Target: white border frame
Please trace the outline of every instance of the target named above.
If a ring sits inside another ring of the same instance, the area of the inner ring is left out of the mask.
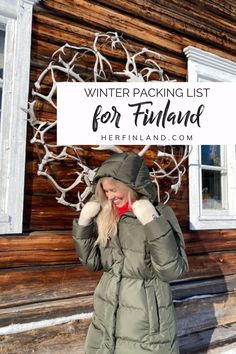
[[[194,188],[189,185],[189,206],[190,230],[210,229],[236,229],[236,152],[235,145],[228,145],[224,147],[225,151],[226,164],[228,172],[227,188],[228,202],[229,204],[228,209],[217,211],[210,213],[209,209],[204,213],[201,207],[201,195],[200,184],[199,182],[201,177],[199,146],[193,146],[192,151],[189,157],[189,179],[194,187]],[[188,61],[188,81],[191,82],[217,81],[226,82],[236,82],[236,63],[213,54],[191,46],[189,46],[183,49]]]
[[[21,233],[22,230],[24,191],[25,158],[27,115],[22,109],[27,109],[29,84],[30,58],[32,23],[32,13],[33,5],[39,0],[18,0],[12,1],[9,5],[9,0],[1,0],[0,7],[1,21],[5,20],[6,30],[6,49],[4,55],[4,71],[5,75],[4,79],[2,115],[0,130],[0,167],[1,171],[0,178],[0,234]]]

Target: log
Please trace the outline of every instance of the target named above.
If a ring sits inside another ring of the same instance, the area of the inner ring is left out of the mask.
[[[78,217],[78,213],[67,208],[65,216],[64,206],[58,204],[56,208],[53,206],[48,205],[45,216],[42,211],[38,215],[39,220],[41,219],[42,225],[47,231],[26,233],[22,235],[4,236],[0,237],[0,268],[11,268],[23,266],[52,265],[70,263],[77,263],[78,261],[72,241],[71,231],[73,218]],[[219,231],[219,230],[199,232],[196,237],[195,232],[184,232],[184,237],[186,241],[186,248],[191,271],[184,278],[203,277],[212,275],[231,274],[236,271],[236,252],[234,251],[236,244],[235,232],[232,230]],[[45,225],[45,218],[56,219],[61,223],[61,229],[67,225],[69,231],[49,231],[46,223]],[[63,214],[63,217],[56,217]]]
[[[54,196],[58,193],[50,181],[50,180],[43,176],[38,176],[37,172],[39,167],[40,159],[37,155],[34,159],[34,154],[38,154],[42,156],[41,149],[37,149],[37,145],[27,154],[25,185],[25,193],[29,195],[46,194]],[[50,175],[54,177],[59,185],[66,187],[70,186],[75,181],[78,176],[77,173],[80,169],[76,161],[69,158],[59,162],[55,161],[48,164],[47,168]],[[81,151],[81,161],[91,168],[95,168],[96,165],[100,164],[98,155],[93,151]],[[174,201],[183,200],[188,201],[187,174],[183,178],[181,186],[177,194],[172,194],[170,198]],[[168,191],[170,188],[170,182],[164,179],[159,181],[161,191]],[[72,194],[76,197],[77,190],[81,191],[86,187],[82,183],[75,188]],[[67,151],[75,156],[75,152],[68,149]]]
[[[200,49],[211,51],[216,54],[227,58],[231,60],[235,59],[234,52],[236,47],[234,43],[230,42],[231,38],[223,43],[224,50],[219,49],[219,38],[211,34],[209,39],[207,41],[207,45],[201,43],[194,38],[187,36],[184,31],[179,36],[171,27],[171,32],[162,28],[164,27],[157,27],[152,25],[142,18],[136,18],[132,13],[132,21],[130,21],[130,16],[122,12],[99,5],[83,0],[69,0],[66,4],[61,0],[52,1],[50,0],[46,0],[44,3],[45,8],[56,11],[61,16],[70,16],[74,19],[79,19],[86,23],[96,31],[106,31],[111,29],[126,34],[126,36],[134,39],[143,43],[144,39],[148,47],[158,46],[162,50],[181,55],[184,47],[190,45],[196,46]],[[178,7],[178,13],[181,13],[179,6]],[[153,2],[152,5],[152,13],[153,9]]]
[[[224,293],[229,293],[235,291],[236,287],[236,273],[231,275],[221,276],[211,278],[210,276],[206,279],[197,279],[193,280],[193,279],[181,281],[175,281],[171,283],[171,287],[173,295],[173,300],[180,300],[190,298],[195,296],[216,295]]]
[[[212,331],[215,327],[236,322],[236,292],[230,294],[226,294],[203,298],[198,298],[194,300],[185,301],[181,302],[175,304],[178,328],[178,335],[181,336],[193,333],[197,333],[205,330],[212,329]]]
[[[198,0],[198,4],[199,8],[206,9],[207,9],[211,12],[217,14],[222,17],[226,19],[227,18],[232,21],[235,21],[236,12],[236,8],[235,3],[230,0],[225,0],[221,2],[217,0]],[[189,0],[188,2],[194,5],[196,4],[195,0]]]
[[[109,3],[109,7],[113,9],[119,9],[121,12],[125,12],[135,17],[140,17],[140,10],[142,7],[142,17],[148,22],[161,25],[167,27],[173,31],[181,33],[185,35],[193,36],[201,41],[205,41],[219,44],[219,37],[231,43],[236,43],[234,35],[235,35],[235,29],[234,22],[227,20],[222,16],[218,15],[195,3],[194,4],[183,0],[180,5],[178,0],[175,0],[171,2],[167,2],[164,0],[158,1],[153,7],[153,3],[149,1],[138,0],[134,0],[127,2],[124,0],[119,1],[119,3],[114,0],[110,0]],[[103,5],[107,5],[106,0],[99,0],[97,1]],[[179,10],[181,5],[181,12]],[[222,37],[222,30],[224,34]]]
[[[43,297],[35,303],[31,303],[24,304],[18,303],[17,307],[14,307],[15,303],[5,303],[3,307],[0,310],[0,322],[1,326],[17,323],[17,321],[22,323],[62,316],[68,316],[74,313],[84,312],[88,312],[92,311],[92,298],[90,295],[82,296],[78,293],[78,289],[82,289],[84,285],[84,278],[80,277],[77,286],[78,287],[77,292],[75,282],[67,280],[67,286],[70,290],[69,294],[66,293],[67,298],[62,298],[63,290],[61,288],[61,294],[57,294],[57,298],[51,289],[52,297],[46,302]],[[197,296],[221,295],[222,293],[226,294],[234,291],[236,284],[236,275],[207,280],[198,280],[190,282],[185,281],[178,284],[172,284],[173,299],[180,302],[184,300],[193,298]],[[29,293],[26,280],[25,283],[21,282],[21,292],[25,292],[25,297],[27,297]],[[15,294],[7,292],[8,302],[10,297],[16,298]],[[93,289],[95,288],[98,278],[94,277]],[[45,286],[44,291],[41,287],[41,293],[47,293],[48,291]],[[17,285],[13,278],[13,285]],[[29,272],[29,278],[32,273],[33,272]]]
[[[60,230],[71,229],[72,221],[74,217],[78,217],[79,214],[71,208],[67,206],[62,205],[58,203],[55,197],[49,194],[45,193],[39,193],[35,195],[25,195],[25,202],[24,225],[24,232],[32,231],[37,230]],[[169,204],[175,211],[180,223],[180,225],[185,231],[188,227],[188,223],[186,206],[186,200],[173,200]]]
[[[78,27],[78,23],[75,21],[68,20],[48,14],[46,18],[45,13],[36,12],[34,17],[33,28],[33,44],[36,43],[32,48],[32,53],[33,63],[37,64],[37,58],[45,62],[45,67],[47,66],[45,60],[46,57],[50,62],[50,53],[52,53],[67,42],[72,45],[80,47],[83,46],[88,47],[92,47],[95,32],[89,27],[86,27],[82,25]],[[158,61],[163,69],[168,71],[172,75],[180,77],[185,81],[186,75],[186,61],[181,57],[177,57],[170,53],[164,53],[160,49],[160,54],[164,57]],[[108,45],[102,47],[103,52],[111,61],[115,65],[120,66],[124,58],[124,51],[118,48],[112,50]],[[131,39],[125,44],[129,52],[140,51],[145,46]],[[58,38],[58,29],[60,31],[60,35]],[[155,48],[155,51],[159,52],[158,48]],[[58,48],[54,47],[57,42]],[[81,63],[83,63],[83,58],[81,58]],[[87,64],[87,70],[89,65]]]
[[[95,287],[101,276],[102,272],[90,272],[80,265],[69,266],[71,265],[65,265],[58,267],[47,267],[15,269],[8,271],[0,270],[0,296],[1,300],[0,304],[0,308],[3,309],[9,308],[17,306],[30,305],[49,301],[62,300],[66,300],[72,298],[92,295]]]
[[[46,301],[49,293],[49,299],[53,299],[59,297],[63,297],[62,293],[66,290],[66,297],[81,295],[93,292],[96,284],[101,274],[87,271],[85,268],[79,265],[61,266],[54,267],[49,268],[44,266],[41,270],[37,268],[14,269],[0,270],[1,304],[5,307],[9,306],[8,301],[13,305],[15,300],[21,304],[34,302],[38,299]],[[234,290],[235,286],[235,261],[236,256],[234,253],[230,258],[228,253],[221,254],[229,263],[223,267],[219,267],[216,257],[215,259],[211,253],[211,258],[195,256],[195,258],[190,257],[190,272],[185,275],[185,278],[173,283],[174,298],[177,299],[185,298],[196,294],[217,293],[222,292]],[[47,235],[39,236],[32,240],[32,244],[22,238],[18,239],[18,244],[22,244],[22,249],[31,249],[40,247],[42,251],[41,257],[44,258],[43,253],[47,253],[47,249],[53,248],[56,250],[57,248],[66,254],[66,249],[71,247],[70,242],[64,240],[60,233],[51,240],[51,245],[47,240]],[[5,244],[1,239],[1,246],[7,250],[11,240],[5,240]],[[17,245],[17,238],[12,240],[12,250],[19,248]],[[221,278],[203,279],[211,275],[221,275]],[[199,271],[199,263],[202,264],[203,271]],[[35,264],[40,263],[36,258]],[[224,279],[223,275],[230,275]],[[39,243],[44,239],[44,243]],[[25,263],[27,265],[27,256]],[[40,262],[46,265],[46,262]],[[21,303],[21,297],[23,302]]]
[[[27,354],[35,353],[38,354],[64,354],[67,352],[71,354],[84,354],[84,344],[87,331],[90,321],[89,319],[84,319],[79,321],[73,321],[63,324],[29,331],[12,335],[0,336],[0,349],[2,353],[7,354],[17,353],[20,347],[22,353]],[[199,352],[209,354],[219,354],[235,348],[235,343],[236,323],[226,326],[221,326],[212,330],[204,331],[183,337],[179,337],[180,349],[180,354],[199,353]]]
[[[21,235],[0,236],[0,247],[1,251],[0,264],[5,263],[1,260],[4,258],[13,257],[14,253],[17,260],[17,253],[26,252],[34,250],[36,252],[55,252],[56,257],[56,252],[61,253],[66,252],[67,254],[71,254],[71,261],[75,259],[74,250],[74,246],[72,242],[72,236],[71,232],[72,218],[70,221],[70,230],[66,231],[61,230],[55,231],[35,231]],[[226,255],[228,250],[230,255],[231,254],[236,245],[236,236],[233,230],[220,231],[218,230],[202,231],[197,239],[195,233],[185,232],[184,237],[186,244],[187,253],[190,258],[193,254],[196,258],[205,255],[205,258],[210,257],[209,253],[212,254],[213,252],[224,251]],[[78,216],[76,212],[74,217]],[[35,260],[38,258],[35,254]],[[217,252],[218,258],[220,257]]]
[[[19,306],[14,306],[7,308],[0,309],[0,328],[8,326],[20,324],[24,324],[57,318],[66,317],[81,314],[81,313],[90,315],[93,311],[93,303],[92,296],[80,296],[76,297],[72,297],[67,299],[58,299],[49,301],[45,301]]]
[[[20,333],[12,335],[0,336],[0,352],[6,354],[19,353],[20,348],[20,353],[29,354],[35,353],[38,354],[63,354],[67,353],[74,354],[84,354],[84,343],[88,327],[90,320],[84,319],[80,321],[67,322],[68,323],[30,331],[24,333]]]
[[[216,276],[221,275],[232,274],[236,273],[236,251],[230,252],[213,252],[208,254],[196,255],[192,255],[188,256],[189,265],[190,269],[188,273],[185,276],[185,278],[206,278],[210,276]]]
[[[200,231],[193,231],[189,232],[189,231],[184,232],[185,241],[186,243],[186,247],[188,255],[197,254],[201,254],[210,252],[225,251],[231,251],[236,249],[236,234],[235,230],[202,230]]]
[[[233,323],[226,326],[220,326],[216,328],[191,334],[192,335],[183,336],[179,337],[180,353],[183,354],[187,354],[191,353],[192,354],[196,353],[218,354],[229,353],[235,352],[230,350],[235,350],[236,334],[236,323]]]
[[[20,348],[21,352],[28,353],[40,353],[59,353],[63,354],[70,349],[70,353],[83,353],[83,347],[90,319],[83,319],[81,320],[68,322],[64,324],[29,331],[12,335],[0,336],[0,348],[4,353],[12,353]],[[193,333],[179,337],[180,347],[180,354],[199,353],[199,350],[201,350],[214,348],[218,350],[212,350],[208,353],[220,353],[220,348],[233,348],[231,343],[235,341],[235,335],[236,323],[232,323],[225,326],[220,326],[217,328],[208,329],[203,331]]]
[[[71,229],[72,225],[72,221],[74,217],[78,217],[78,212],[70,208],[58,203],[55,197],[50,196],[46,194],[34,195],[25,195],[25,202],[24,225],[24,230],[25,232],[33,230],[49,230],[58,229],[60,230]],[[47,205],[47,207],[44,206]]]
[[[21,267],[45,265],[74,264],[78,264],[79,260],[76,254],[72,239],[71,231],[66,233],[61,232],[47,232],[43,234],[37,233],[33,233],[29,235],[24,235],[1,237],[0,240],[0,244],[2,248],[0,252],[0,269],[8,269]]]

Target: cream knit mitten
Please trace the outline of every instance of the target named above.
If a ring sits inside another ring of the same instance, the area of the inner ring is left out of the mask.
[[[151,202],[149,200],[145,199],[141,199],[136,201],[132,204],[132,208],[133,212],[139,221],[144,225],[155,219],[159,217],[159,216],[155,208]]]
[[[99,203],[96,201],[88,201],[84,206],[81,211],[79,219],[78,224],[82,226],[87,226],[92,220],[99,212],[101,207]]]

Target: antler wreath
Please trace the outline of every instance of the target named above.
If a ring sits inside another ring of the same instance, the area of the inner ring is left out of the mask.
[[[33,129],[34,133],[31,143],[36,145],[39,153],[40,161],[37,174],[46,177],[52,184],[58,194],[56,198],[59,203],[74,208],[79,211],[92,190],[92,183],[96,170],[87,165],[83,157],[86,150],[84,146],[67,146],[61,147],[56,145],[56,98],[57,82],[64,81],[81,82],[90,81],[94,82],[105,81],[168,81],[169,79],[156,61],[163,59],[158,53],[145,48],[136,53],[131,55],[122,38],[115,31],[105,33],[96,33],[92,47],[78,47],[65,44],[52,55],[52,60],[40,75],[34,85],[35,87],[32,91],[32,99],[28,106],[29,122]],[[151,170],[150,175],[157,188],[158,199],[161,200],[160,181],[166,179],[170,182],[168,190],[164,192],[164,204],[169,200],[171,193],[177,193],[181,185],[182,179],[185,172],[184,162],[189,155],[189,147],[185,146],[181,155],[175,156],[174,146],[158,146]],[[69,185],[65,186],[60,179],[52,173],[53,165],[58,166],[58,164],[73,166],[74,172],[68,173]],[[109,145],[101,145],[90,149],[95,150],[98,154],[102,151],[123,152],[121,146]],[[138,152],[142,157],[152,146],[146,145]],[[110,48],[115,55],[112,65],[109,59]],[[47,112],[46,116],[43,112]]]

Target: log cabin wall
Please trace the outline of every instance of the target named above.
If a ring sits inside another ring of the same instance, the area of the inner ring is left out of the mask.
[[[67,42],[72,45],[79,46],[91,46],[96,32],[116,31],[122,34],[125,40],[137,51],[144,47],[158,52],[164,56],[164,60],[159,63],[169,77],[181,81],[186,81],[186,58],[183,52],[183,48],[189,45],[205,50],[236,62],[235,13],[236,6],[227,1],[220,4],[216,1],[180,1],[158,1],[109,1],[109,5],[104,1],[86,1],[72,0],[65,3],[61,0],[44,0],[35,8],[33,22],[31,85],[36,81],[39,75],[48,64],[54,51]],[[236,263],[233,255],[228,253],[236,246],[235,231],[208,231],[190,232],[188,216],[188,180],[186,175],[181,189],[177,195],[172,197],[170,204],[175,209],[184,232],[193,276],[216,274],[219,267],[226,274],[235,271]],[[73,210],[57,203],[55,197],[55,191],[47,180],[37,176],[38,153],[36,147],[28,144],[25,199],[24,231],[61,230],[70,230],[72,218],[77,214]],[[88,164],[98,165],[110,155],[105,152],[103,156],[89,152],[85,152],[85,158]],[[212,258],[203,256],[210,251]],[[67,259],[75,262],[74,258],[70,255]],[[61,255],[54,263],[60,263]],[[33,132],[29,128],[29,139]],[[145,160],[152,157],[151,152]],[[203,260],[205,265],[203,270],[202,265]],[[39,257],[41,262],[43,258]]]
[[[233,1],[202,0],[196,1],[162,0],[156,1],[146,0],[117,1],[59,0],[43,0],[34,9],[32,36],[31,89],[40,74],[50,61],[53,52],[66,43],[77,46],[91,46],[96,32],[114,31],[122,34],[128,45],[137,51],[144,47],[158,52],[165,57],[160,64],[170,78],[179,81],[186,81],[187,71],[187,61],[182,49],[190,45],[236,62],[236,5]],[[71,222],[78,214],[71,209],[57,203],[55,190],[45,178],[37,176],[38,149],[29,142],[33,132],[29,126],[28,132],[24,213],[24,231],[23,235],[1,236],[0,241],[1,256],[0,261],[0,282],[2,286],[0,316],[0,325],[5,326],[20,322],[25,323],[37,320],[71,315],[77,312],[92,312],[92,292],[101,274],[91,274],[81,267],[75,253],[71,238]],[[236,230],[190,231],[188,212],[188,174],[186,174],[179,192],[168,204],[174,208],[183,230],[191,270],[182,281],[173,284],[173,292],[176,303],[182,352],[191,353],[208,345],[206,337],[202,338],[202,345],[198,340],[199,333],[210,333],[212,329],[225,324],[234,326],[236,319],[236,293],[234,292],[236,283]],[[108,152],[99,155],[86,149],[83,156],[88,164],[97,166],[109,156]],[[88,322],[87,320],[80,325],[81,335],[74,329],[77,336],[75,340],[81,348]],[[196,295],[210,295],[216,296],[189,304],[180,300]],[[152,149],[145,157],[148,164],[154,153]],[[203,312],[204,317],[196,319],[196,308],[198,313]],[[61,172],[66,182],[67,170]],[[19,313],[18,318],[13,314],[17,307]],[[5,342],[7,349],[11,340],[17,340],[10,339]],[[50,116],[50,112],[44,111],[45,117]],[[212,315],[213,308],[217,310],[217,315]],[[26,349],[28,344],[26,338],[24,344]],[[112,51],[109,56],[114,60]],[[196,320],[200,323],[196,329]]]

